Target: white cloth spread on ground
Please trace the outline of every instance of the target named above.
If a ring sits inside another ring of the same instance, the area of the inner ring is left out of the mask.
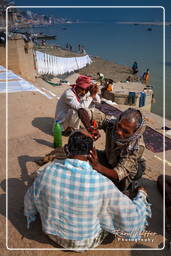
[[[6,69],[2,66],[0,66],[0,71],[4,71],[5,72],[0,72],[0,93],[4,93],[8,92],[9,93],[25,91],[36,91],[42,94],[50,99],[54,98],[53,97],[44,92],[37,88],[31,83],[25,80],[21,77],[17,75],[11,71]],[[6,80],[6,75],[7,77],[7,83]],[[15,80],[17,81],[12,81]]]
[[[7,92],[9,93],[13,92],[26,91],[37,91],[39,90],[30,83],[24,80],[20,80],[18,81],[9,81],[8,80],[7,85],[5,81],[4,82],[0,82],[0,93],[5,93],[6,91],[6,86],[7,88]]]
[[[4,72],[0,72],[0,81],[3,80],[7,81],[6,80],[6,77],[8,81],[13,80],[19,80],[23,79],[19,76],[10,71],[6,71]]]
[[[88,64],[91,64],[92,61],[88,55],[80,57],[72,57],[70,58],[58,57],[44,53],[37,51],[35,53],[36,60],[36,64],[37,72],[40,74],[50,74],[57,75],[67,73],[80,69],[84,67]]]
[[[1,66],[0,67],[0,72],[5,72],[7,69],[5,67]]]

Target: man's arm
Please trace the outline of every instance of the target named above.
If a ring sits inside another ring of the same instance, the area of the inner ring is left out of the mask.
[[[72,90],[67,90],[66,92],[65,99],[65,103],[72,109],[77,110],[82,107],[81,106],[81,105],[76,96]]]
[[[125,195],[119,191],[116,191],[116,186],[115,188],[109,191],[108,194],[109,201],[108,202],[108,210],[112,215],[113,224],[109,227],[109,232],[124,236],[125,238],[134,239],[140,239],[141,237],[141,232],[143,232],[144,231],[147,224],[147,218],[152,216],[151,215],[151,209],[150,205],[147,201],[146,199],[147,197],[147,193],[144,188],[140,187],[139,186],[138,192],[136,196],[133,200],[130,199]]]
[[[24,215],[26,216],[27,220],[27,227],[29,228],[31,222],[35,221],[37,212],[37,210],[34,203],[34,196],[33,198],[34,189],[33,184],[27,191],[24,198]]]
[[[135,150],[130,153],[125,155],[123,154],[121,155],[118,163],[115,168],[114,168],[118,175],[118,177],[119,181],[120,181],[125,178],[125,177],[130,176],[131,180],[132,178],[133,180],[136,175],[139,167],[138,166],[138,160],[142,155],[143,151],[142,149],[144,146],[140,147],[139,146],[139,150]]]
[[[101,99],[100,101],[100,95],[99,97],[98,92],[99,90],[97,85],[94,85],[90,87],[88,92],[83,98],[81,102],[82,107],[85,108],[89,108],[92,102],[94,103],[96,102],[100,103]]]
[[[106,167],[99,163],[97,154],[95,148],[91,153],[89,157],[90,163],[91,164],[93,168],[113,181],[120,181],[126,177],[130,175],[132,179],[137,173],[137,168],[138,168],[137,164],[137,160],[140,156],[139,151],[135,151],[131,154],[127,156],[120,156],[120,159],[118,163],[115,168],[111,169]]]
[[[42,177],[44,168],[38,173],[38,175],[35,179],[32,185],[33,186],[30,186],[26,193],[24,197],[24,215],[26,216],[27,220],[27,227],[29,228],[31,222],[35,221],[37,213],[37,209],[35,204],[34,201],[36,194],[39,190]]]
[[[94,169],[99,172],[113,181],[118,181],[119,179],[117,172],[113,169],[108,168],[99,163],[97,153],[95,148],[90,152],[89,159],[90,163],[93,168]]]
[[[78,111],[78,115],[80,119],[89,133],[90,133],[93,139],[93,140],[97,140],[100,136],[99,131],[95,128],[97,127],[93,127],[92,121],[91,121],[88,113],[84,108],[80,108]]]
[[[116,123],[116,119],[105,119],[99,122],[98,123],[98,129],[100,129],[104,130],[105,133],[107,129],[113,129]]]
[[[67,105],[71,106],[69,107],[75,110],[77,110],[81,108],[85,108],[89,107],[89,106],[91,103],[93,99],[93,98],[90,94],[89,92],[88,95],[81,99],[79,103],[79,99],[78,101],[77,96],[70,90],[69,89],[66,93],[65,101]]]
[[[100,97],[97,93],[93,99],[93,102],[96,103],[100,103],[101,101]]]
[[[119,178],[117,172],[113,169],[108,168],[104,166],[98,162],[97,162],[90,160],[90,164],[92,165],[93,169],[94,169],[99,172],[113,181],[119,181]]]

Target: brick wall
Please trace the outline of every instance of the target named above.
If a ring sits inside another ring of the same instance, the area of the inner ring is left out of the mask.
[[[33,46],[32,42],[27,43],[26,44],[22,38],[18,38],[14,39],[9,39],[8,42],[8,67],[10,70],[26,79],[26,80],[34,82],[35,80],[34,58],[33,55]],[[6,66],[5,65],[5,54],[6,48],[4,48],[1,44],[0,47],[0,57],[1,55],[0,61],[0,65]]]

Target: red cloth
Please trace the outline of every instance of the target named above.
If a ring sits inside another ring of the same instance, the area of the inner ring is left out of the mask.
[[[81,75],[77,78],[76,83],[73,87],[80,87],[84,89],[86,89],[92,85],[92,78],[87,76]]]

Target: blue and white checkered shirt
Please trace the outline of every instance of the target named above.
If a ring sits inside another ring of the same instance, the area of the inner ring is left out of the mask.
[[[32,185],[28,190],[24,199],[24,213],[27,218],[28,224],[35,220],[37,212],[39,212],[41,218],[43,231],[47,234],[51,234],[65,239],[81,241],[82,240],[96,237],[103,230],[116,234],[120,231],[127,232],[129,237],[138,237],[139,233],[144,230],[147,223],[147,217],[150,217],[151,213],[150,207],[146,200],[146,194],[140,190],[134,200],[130,200],[127,196],[120,192],[113,182],[93,169],[89,163],[84,161],[72,159],[66,159],[64,160],[56,160],[43,169],[37,177]]]

